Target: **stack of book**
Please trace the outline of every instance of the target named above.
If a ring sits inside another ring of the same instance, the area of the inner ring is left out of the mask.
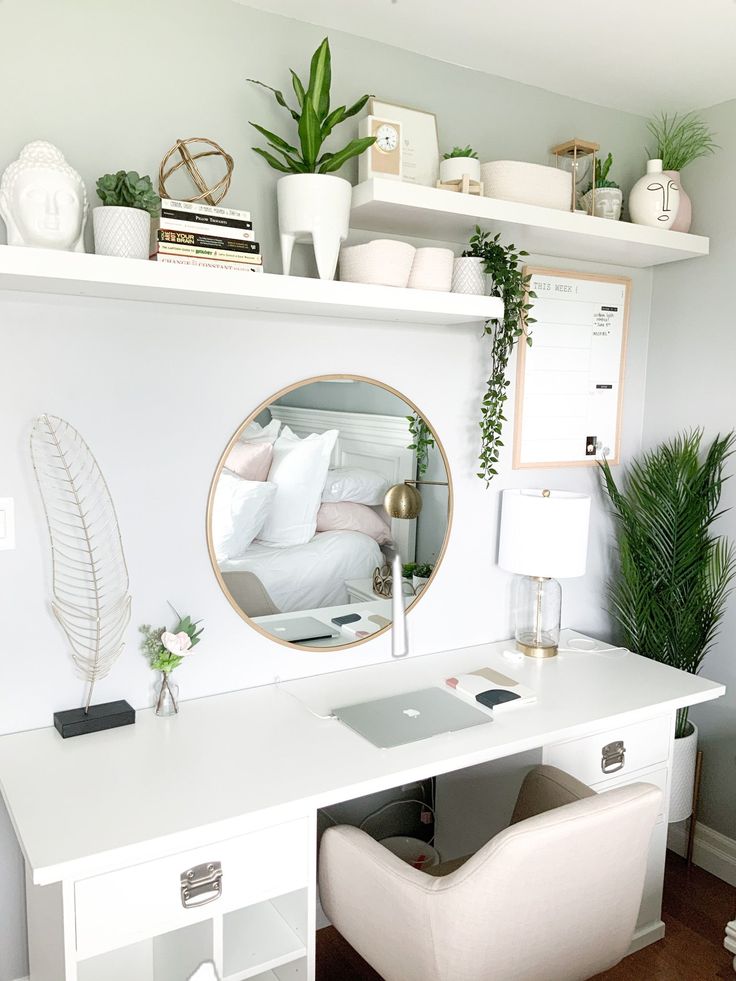
[[[152,259],[165,264],[186,265],[235,270],[242,272],[262,273],[263,269],[259,243],[255,241],[250,212],[193,202],[187,202],[164,198],[161,201],[161,217],[153,222]]]

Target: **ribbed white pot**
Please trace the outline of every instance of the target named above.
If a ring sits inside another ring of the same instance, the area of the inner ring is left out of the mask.
[[[669,823],[684,821],[692,814],[693,793],[697,748],[697,727],[693,725],[693,732],[688,736],[674,740],[674,748],[670,798]]]
[[[484,260],[479,257],[458,257],[454,261],[452,284],[452,292],[466,294],[484,295],[488,292],[486,275],[483,269]]]
[[[341,243],[348,238],[352,187],[347,180],[332,175],[320,174],[293,174],[280,178],[277,184],[278,215],[282,258],[283,274],[289,275],[294,243],[312,241],[319,277],[326,280],[334,279]]]
[[[150,253],[151,219],[149,212],[137,208],[108,206],[100,206],[93,210],[95,254],[132,258],[147,259]]]

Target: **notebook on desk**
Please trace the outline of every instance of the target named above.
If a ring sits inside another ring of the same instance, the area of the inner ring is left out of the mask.
[[[449,693],[438,688],[430,688],[332,709],[333,713],[339,720],[379,748],[391,748],[429,738],[433,736],[489,723],[493,721],[489,715],[467,705]]]

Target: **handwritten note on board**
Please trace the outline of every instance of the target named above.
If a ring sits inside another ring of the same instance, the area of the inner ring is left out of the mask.
[[[532,313],[537,322],[532,325],[533,346],[519,345],[513,468],[593,465],[605,457],[612,463],[618,463],[619,453],[624,367],[631,282],[628,278],[599,276],[574,272],[526,268],[531,276],[531,288],[537,295]]]

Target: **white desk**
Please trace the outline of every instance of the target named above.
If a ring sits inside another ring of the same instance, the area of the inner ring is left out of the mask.
[[[320,807],[540,747],[546,762],[557,763],[601,789],[636,779],[654,780],[668,793],[674,710],[722,696],[725,687],[636,656],[566,655],[550,661],[510,664],[501,657],[502,643],[339,672],[288,684],[288,693],[272,686],[184,702],[180,716],[163,720],[141,711],[135,726],[63,741],[51,727],[0,738],[0,785],[27,862],[31,981],[113,981],[134,976],[142,981],[182,981],[189,967],[210,955],[230,980],[287,981],[314,978],[316,811]],[[378,750],[333,719],[320,719],[290,694],[324,714],[335,705],[434,684],[450,674],[484,665],[495,666],[537,690],[537,704],[499,717],[492,724],[389,750]],[[650,942],[664,934],[659,912],[666,831],[665,812],[653,839],[648,880],[636,945]],[[180,895],[180,873],[201,862],[222,862],[223,894],[212,904],[184,910]],[[618,737],[626,743],[626,764],[619,773],[603,778],[600,767],[601,746]]]

